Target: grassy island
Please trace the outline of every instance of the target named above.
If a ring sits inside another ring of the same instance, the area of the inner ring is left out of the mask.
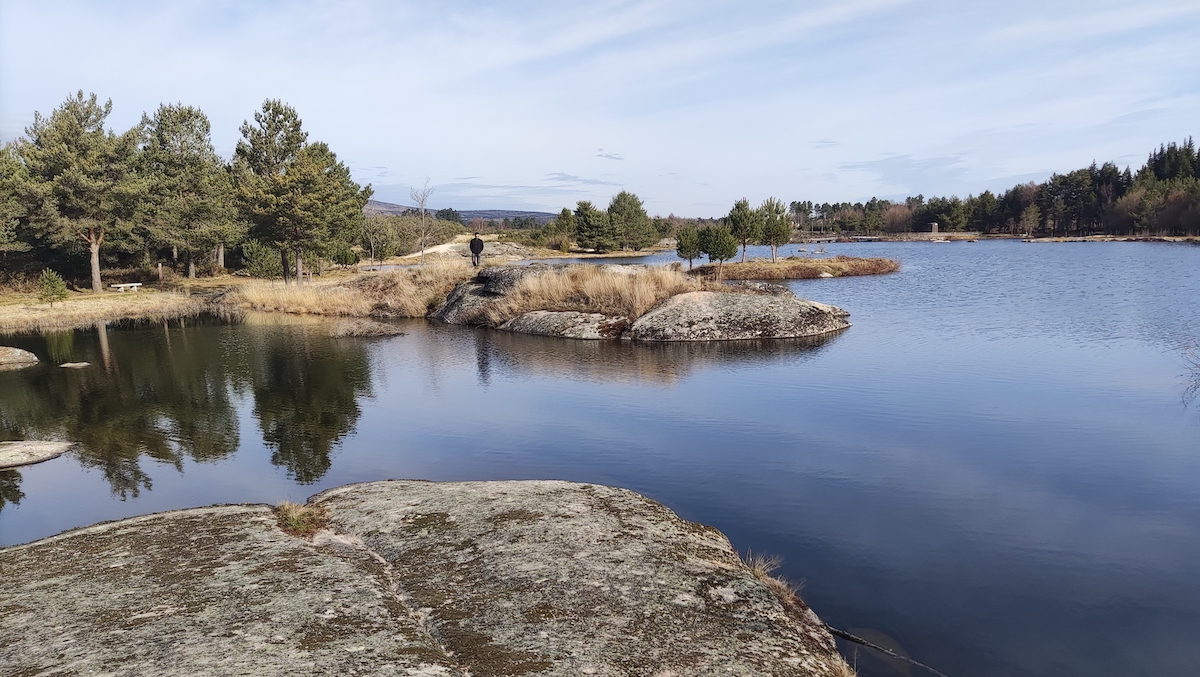
[[[898,271],[901,264],[897,261],[885,258],[866,258],[843,256],[837,256],[830,258],[809,258],[791,257],[773,262],[765,259],[755,259],[738,263],[724,263],[721,278],[725,280],[787,280],[886,274]],[[718,265],[706,264],[693,269],[692,274],[707,279],[716,279],[718,275]]]

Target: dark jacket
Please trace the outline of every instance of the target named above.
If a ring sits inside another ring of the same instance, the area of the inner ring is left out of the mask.
[[[481,254],[484,248],[484,242],[480,238],[476,237],[470,241],[469,246],[470,252],[474,254]]]

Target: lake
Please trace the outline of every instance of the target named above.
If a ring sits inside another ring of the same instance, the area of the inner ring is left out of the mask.
[[[803,597],[827,622],[906,653],[952,676],[1193,676],[1200,660],[1200,402],[1191,403],[1185,351],[1200,340],[1200,247],[1157,243],[874,243],[826,245],[829,254],[899,257],[904,269],[895,275],[793,282],[797,294],[848,309],[853,327],[826,340],[652,346],[548,339],[407,320],[403,337],[331,340],[316,325],[291,318],[251,317],[236,326],[208,320],[4,339],[55,363],[84,360],[94,365],[77,371],[46,365],[0,373],[0,436],[78,440],[80,450],[46,463],[0,474],[0,544],[21,543],[101,520],[214,503],[300,501],[328,486],[388,478],[451,480],[551,478],[626,486],[727,534],[736,548],[783,556],[782,575],[803,583]],[[864,677],[925,674],[841,645]],[[675,261],[671,252],[648,261]]]

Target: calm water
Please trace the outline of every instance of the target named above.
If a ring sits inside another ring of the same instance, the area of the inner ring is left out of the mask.
[[[228,502],[299,500],[327,486],[392,477],[434,479],[558,478],[631,487],[729,535],[735,546],[783,555],[785,576],[805,580],[804,597],[829,622],[892,646],[955,677],[1015,675],[1062,676],[1196,675],[1200,665],[1200,403],[1186,405],[1187,371],[1181,350],[1200,337],[1200,249],[1180,244],[834,243],[827,252],[899,257],[905,269],[894,276],[794,282],[797,293],[849,309],[854,327],[821,343],[638,346],[553,340],[409,321],[405,337],[331,340],[309,325],[258,322],[112,329],[97,331],[6,339],[56,362],[86,359],[96,366],[78,371],[45,366],[0,374],[0,436],[78,439],[78,453],[0,476],[0,544],[20,543],[95,521],[182,507]],[[856,658],[862,675],[920,675],[920,670],[896,669],[860,651]]]

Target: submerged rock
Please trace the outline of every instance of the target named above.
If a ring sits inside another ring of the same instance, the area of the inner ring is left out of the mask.
[[[662,301],[632,324],[627,337],[642,341],[696,341],[810,337],[849,328],[848,313],[840,308],[801,299],[790,293],[703,292],[683,293]]]
[[[58,365],[62,368],[77,369],[81,369],[90,366],[90,362],[69,362]]]
[[[398,326],[367,319],[355,318],[335,321],[329,328],[329,335],[334,338],[353,337],[378,337],[403,335],[404,333]]]
[[[533,311],[519,316],[500,325],[499,329],[520,333],[576,339],[603,339],[618,338],[630,325],[629,319],[594,313],[585,313],[569,311]]]
[[[30,366],[39,362],[39,358],[34,354],[30,352],[19,348],[6,346],[0,346],[0,367],[9,367]]]
[[[484,292],[484,284],[472,281],[468,281],[457,284],[441,305],[429,314],[430,318],[450,324],[468,324],[477,323],[480,313],[494,297]]]
[[[753,575],[719,531],[683,520],[656,502],[622,489],[554,481],[443,483],[396,481],[347,486],[318,494],[309,503],[328,512],[328,526],[310,540],[283,534],[268,507],[226,506],[165,513],[94,526],[0,552],[0,566],[10,584],[0,590],[0,663],[19,674],[56,671],[173,675],[259,674],[470,675],[841,675],[847,669],[822,623],[809,611],[789,610]]]
[[[34,464],[53,459],[69,451],[74,444],[70,442],[42,441],[9,441],[0,443],[0,469],[10,468]]]

